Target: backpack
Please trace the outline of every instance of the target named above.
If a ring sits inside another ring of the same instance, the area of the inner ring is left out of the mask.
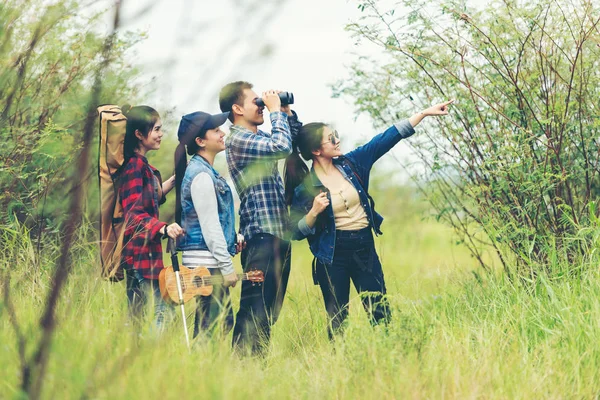
[[[121,281],[124,277],[121,261],[121,253],[123,248],[124,224],[123,211],[118,193],[118,177],[124,162],[123,146],[126,130],[127,119],[122,113],[120,107],[115,105],[103,105],[97,108],[99,119],[99,151],[98,164],[100,207],[99,219],[101,268],[101,276],[106,279],[115,282]]]

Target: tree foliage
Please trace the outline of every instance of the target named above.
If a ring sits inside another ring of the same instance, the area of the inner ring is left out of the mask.
[[[599,192],[600,152],[600,118],[598,104],[600,96],[600,11],[588,0],[492,0],[480,11],[461,0],[443,0],[436,3],[410,0],[390,5],[375,1],[360,1],[364,17],[347,27],[358,39],[376,44],[387,57],[387,62],[377,64],[361,57],[351,67],[351,79],[337,84],[335,93],[353,96],[358,110],[368,113],[380,124],[392,123],[410,104],[422,106],[450,98],[458,99],[450,119],[441,119],[411,142],[420,161],[420,168],[412,168],[438,217],[452,225],[484,267],[489,267],[481,255],[481,241],[494,248],[510,275],[509,265],[517,265],[521,277],[536,272],[532,265],[549,268],[551,257],[560,256],[571,262],[589,250],[592,244],[582,228],[596,223],[594,203]]]
[[[67,183],[75,168],[74,158],[81,146],[82,134],[93,76],[102,61],[101,54],[105,36],[96,30],[101,13],[93,13],[88,7],[71,0],[49,2],[40,0],[13,0],[0,5],[0,167],[0,206],[5,212],[2,218],[11,219],[15,217],[37,232],[49,227],[54,229],[68,213],[66,209],[72,188]],[[115,40],[108,68],[103,72],[101,102],[130,101],[136,94],[128,82],[137,72],[125,62],[124,52],[140,39],[139,35],[130,34]]]

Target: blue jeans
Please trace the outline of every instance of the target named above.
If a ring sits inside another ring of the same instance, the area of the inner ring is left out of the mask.
[[[334,255],[332,264],[323,264],[317,260],[314,271],[314,278],[320,286],[330,322],[328,331],[330,338],[340,331],[348,313],[350,286],[351,279],[357,291],[361,296],[363,305],[369,316],[371,324],[375,325],[381,322],[387,323],[391,316],[389,305],[385,297],[386,291],[384,277],[381,264],[375,249],[371,228],[366,228],[356,231],[336,231],[336,238]]]
[[[126,271],[126,280],[128,303],[130,316],[135,320],[140,320],[144,315],[145,309],[149,304],[153,304],[154,310],[154,325],[159,331],[164,328],[167,305],[161,297],[158,281],[144,278],[138,270],[133,269]]]

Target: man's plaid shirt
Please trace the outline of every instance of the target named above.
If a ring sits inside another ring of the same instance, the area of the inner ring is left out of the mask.
[[[158,220],[159,213],[158,208],[160,203],[164,202],[164,196],[159,196],[158,186],[162,184],[159,172],[147,162],[147,158],[136,153],[127,163],[119,177],[119,195],[123,210],[125,224],[124,245],[122,253],[122,262],[125,269],[138,269],[144,278],[151,279],[158,279],[159,274],[163,267],[161,239],[160,229],[167,224]]]
[[[284,112],[274,112],[270,114],[273,132],[269,133],[259,130],[255,133],[241,126],[233,125],[230,130],[230,134],[227,140],[226,156],[230,174],[232,178],[241,201],[239,213],[240,217],[240,231],[247,241],[257,233],[268,233],[280,238],[288,239],[289,233],[289,215],[285,201],[283,181],[277,167],[277,160],[284,158],[292,152],[292,142],[302,125],[298,120],[295,113],[289,117]]]

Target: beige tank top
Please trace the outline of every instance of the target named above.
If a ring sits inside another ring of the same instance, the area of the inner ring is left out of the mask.
[[[334,213],[336,229],[339,230],[359,230],[368,227],[368,221],[366,213],[360,202],[360,199],[357,191],[353,185],[350,182],[346,181],[340,190],[330,191],[332,208]]]

